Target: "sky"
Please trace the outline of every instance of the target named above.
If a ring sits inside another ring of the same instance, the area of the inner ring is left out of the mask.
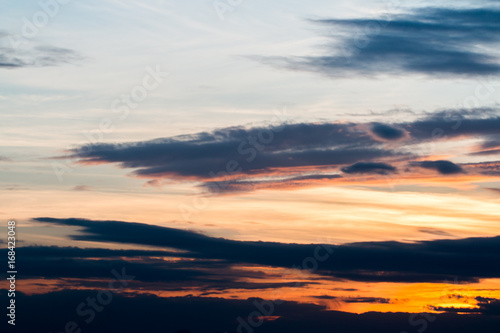
[[[16,221],[18,277],[16,300],[18,307],[17,325],[2,324],[8,332],[83,332],[159,330],[166,332],[266,332],[277,331],[354,332],[494,332],[500,323],[500,121],[500,4],[497,0],[449,1],[356,0],[352,1],[170,0],[122,1],[31,0],[0,2],[0,172],[2,248],[7,248],[8,221]],[[7,282],[0,292],[7,300]]]

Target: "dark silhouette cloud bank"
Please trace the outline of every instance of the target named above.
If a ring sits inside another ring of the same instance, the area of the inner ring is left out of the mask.
[[[416,74],[439,77],[466,77],[500,74],[500,65],[497,50],[500,40],[500,9],[495,6],[480,8],[457,7],[453,8],[418,8],[403,13],[384,15],[380,17],[344,19],[326,18],[312,21],[321,25],[329,32],[327,41],[323,48],[327,50],[326,54],[321,56],[281,57],[253,57],[258,60],[271,65],[299,71],[309,71],[332,77],[343,77],[363,75],[370,76],[384,74],[393,75]]]

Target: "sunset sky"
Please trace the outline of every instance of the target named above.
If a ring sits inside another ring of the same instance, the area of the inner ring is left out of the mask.
[[[7,248],[7,220],[17,222],[18,314],[16,327],[6,327],[9,332],[140,332],[333,332],[471,332],[498,332],[500,321],[500,7],[499,1],[310,0],[106,1],[31,0],[2,2],[0,26],[0,144],[2,243]],[[119,288],[111,287],[117,275],[132,277]],[[93,308],[85,302],[95,296],[99,305]]]

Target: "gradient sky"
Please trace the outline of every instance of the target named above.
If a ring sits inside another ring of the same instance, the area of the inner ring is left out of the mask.
[[[332,322],[339,322],[339,332],[377,327],[384,332],[428,332],[465,331],[473,327],[487,333],[500,324],[500,93],[500,9],[498,1],[281,1],[117,1],[51,1],[2,2],[0,28],[0,161],[1,217],[18,221],[21,301],[32,314],[39,304],[53,302],[57,316],[38,309],[31,319],[49,318],[40,330],[60,331],[73,317],[83,331],[104,331],[117,326],[123,332],[147,329],[202,331],[242,331],[240,316],[251,330],[300,332],[314,326],[317,332],[328,331]],[[73,310],[91,293],[105,292],[113,271],[124,268],[136,279],[116,294],[109,308],[88,323]],[[255,309],[254,299],[273,304],[273,311],[257,317],[263,324],[253,325],[248,317]],[[146,324],[115,315],[145,307]],[[34,330],[27,321],[16,332]],[[171,312],[166,323],[158,318]]]

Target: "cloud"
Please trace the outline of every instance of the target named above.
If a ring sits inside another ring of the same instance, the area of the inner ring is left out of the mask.
[[[466,173],[465,172],[460,166],[453,163],[449,161],[440,160],[438,161],[428,161],[416,162],[412,162],[411,165],[420,167],[422,168],[434,170],[443,175],[450,175],[462,173]]]
[[[397,126],[405,129],[413,140],[421,141],[444,140],[460,137],[482,137],[488,140],[493,135],[498,134],[498,129],[500,126],[500,116],[498,116],[499,109],[480,108],[471,110],[459,109],[453,109],[435,113],[423,118],[410,122],[402,123]],[[478,117],[477,114],[485,114],[485,117]]]
[[[499,155],[500,153],[500,149],[495,149],[491,150],[488,150],[477,152],[470,153],[469,155],[474,156],[494,155]]]
[[[475,170],[476,170],[481,174],[492,176],[500,176],[500,161],[489,161],[491,162],[470,163],[464,164],[462,165]]]
[[[340,300],[346,303],[363,303],[384,304],[388,304],[392,301],[391,300],[387,298],[367,297],[341,297],[326,295],[322,295],[318,296],[312,296],[313,298],[327,300],[335,300],[339,301]]]
[[[61,247],[55,246],[28,246],[19,248],[18,250],[23,256],[33,258],[87,258],[134,257],[161,256],[182,256],[182,253],[163,250],[117,250],[98,248]]]
[[[0,68],[5,68],[10,69],[19,67],[23,67],[25,64],[23,61],[16,57],[10,56],[7,53],[7,51],[0,49]]]
[[[15,49],[0,47],[0,68],[8,69],[12,69],[30,67],[39,67],[56,66],[78,62],[84,58],[77,52],[70,49],[57,47],[46,45],[41,45],[29,48],[24,47]]]
[[[199,332],[234,331],[239,323],[235,320],[239,317],[247,318],[250,313],[256,311],[256,304],[270,304],[258,298],[253,298],[246,300],[233,300],[210,297],[159,297],[152,295],[113,293],[111,301],[102,307],[100,311],[94,311],[93,320],[87,324],[84,320],[89,320],[91,307],[85,301],[94,298],[99,294],[99,290],[69,290],[29,296],[19,292],[16,296],[16,312],[21,316],[27,315],[28,320],[16,322],[16,332],[64,331],[65,324],[69,321],[77,321],[82,330],[105,332],[109,331],[130,332],[150,331],[173,332],[180,329],[186,329],[195,330]],[[293,318],[298,315],[306,315],[312,312],[324,310],[324,306],[286,301],[281,301],[279,306],[273,307],[273,315]],[[80,314],[87,310],[84,314],[78,316],[75,310],[83,301],[84,305],[81,309]],[[1,291],[2,297],[6,297],[6,291]],[[51,304],[52,310],[48,310],[47,304]]]
[[[147,179],[144,186],[157,187],[176,182],[199,182],[195,184],[209,193],[239,192],[266,189],[289,189],[304,186],[322,186],[327,183],[341,183],[354,182],[364,174],[370,174],[376,183],[376,175],[383,175],[400,170],[398,177],[418,182],[419,175],[426,176],[421,170],[403,168],[411,160],[426,160],[409,164],[417,167],[435,170],[443,175],[456,174],[470,172],[485,176],[495,176],[498,170],[485,170],[467,164],[457,165],[447,161],[428,161],[432,158],[416,145],[429,142],[449,142],[467,139],[490,141],[497,135],[500,124],[499,109],[480,109],[471,110],[459,109],[440,111],[425,115],[412,121],[387,124],[379,123],[289,123],[256,127],[229,127],[212,131],[129,143],[98,143],[79,146],[68,151],[66,156],[52,157],[56,159],[74,159],[82,165],[105,164],[114,164],[119,167],[132,170],[131,176]],[[482,145],[477,145],[463,154],[472,154],[483,150]],[[345,172],[345,179],[340,181],[340,170]]]
[[[442,307],[430,306],[431,310],[451,313],[469,313],[487,315],[496,316],[500,316],[500,299],[481,297],[476,297],[477,304],[475,308],[466,308],[446,307]]]
[[[395,172],[396,168],[388,164],[384,163],[371,163],[359,162],[352,165],[341,169],[344,173],[353,174],[379,174],[384,175]]]
[[[320,295],[318,296],[311,296],[314,298],[319,299],[332,300],[337,299],[339,298],[335,296],[325,295]]]
[[[386,298],[365,297],[354,297],[352,298],[347,298],[343,299],[344,302],[349,303],[370,303],[385,304],[389,304],[391,300]]]
[[[500,299],[481,297],[477,297],[476,300],[477,300],[480,311],[482,314],[489,315],[500,316]]]
[[[419,232],[424,233],[441,236],[452,237],[453,237],[453,235],[449,233],[442,230],[435,229],[431,228],[419,228],[418,230]]]
[[[14,185],[9,187],[4,188],[4,190],[11,191],[17,191],[27,190],[31,189],[27,187],[22,187],[18,185]]]
[[[482,148],[486,149],[491,148],[495,148],[500,147],[500,135],[493,135],[489,137],[488,136],[487,141],[483,142],[482,147]]]
[[[84,185],[77,185],[72,188],[73,191],[88,191],[92,189],[91,187]]]
[[[330,181],[339,179],[344,177],[338,174],[308,174],[296,176],[258,180],[243,180],[213,181],[204,182],[201,186],[212,193],[239,192],[278,188],[282,189],[286,188],[301,187],[310,185],[325,184]]]
[[[426,241],[414,243],[386,242],[370,242],[346,244],[335,246],[324,244],[290,244],[267,242],[245,242],[211,237],[189,231],[143,224],[114,221],[95,221],[80,219],[38,218],[34,221],[80,227],[84,233],[72,236],[74,240],[136,244],[188,251],[190,257],[201,259],[217,259],[236,264],[254,264],[289,268],[300,264],[305,259],[317,254],[327,258],[319,263],[317,274],[355,281],[390,282],[439,282],[459,276],[466,282],[474,282],[481,278],[500,278],[500,268],[490,263],[500,260],[500,237]]]
[[[333,77],[386,74],[397,75],[410,73],[449,77],[460,76],[494,75],[500,73],[499,57],[495,51],[500,41],[500,10],[496,8],[417,8],[405,13],[387,15],[376,18],[338,19],[323,19],[314,21],[330,31],[326,47],[328,53],[321,56],[283,57],[253,57],[270,65],[302,71],[310,71]]]
[[[100,290],[69,290],[41,294],[27,295],[19,291],[16,296],[16,317],[31,319],[16,321],[16,331],[21,333],[34,332],[58,332],[63,331],[68,322],[74,322],[81,331],[133,333],[145,331],[174,332],[249,332],[256,331],[264,333],[278,332],[299,333],[311,331],[312,326],[317,333],[331,333],[333,326],[336,333],[359,332],[396,332],[422,329],[427,322],[423,314],[369,312],[360,314],[326,310],[326,306],[285,301],[274,302],[258,298],[251,298],[244,300],[209,297],[158,297],[154,295],[140,294],[113,293],[111,301],[102,307],[100,312],[90,310],[87,300],[95,299],[100,294]],[[500,325],[500,318],[496,316],[459,315],[451,314],[433,314],[437,319],[427,326],[429,332],[448,332],[462,333],[477,332],[494,332]],[[260,322],[256,317],[260,315],[276,316],[276,320]],[[88,311],[79,316],[75,309],[83,303],[82,311]],[[258,322],[258,326],[248,325],[250,315],[253,323]],[[0,296],[6,297],[7,290],[0,290]],[[95,315],[90,323],[85,322],[91,317],[90,312]],[[409,324],[409,318],[415,319]]]
[[[117,163],[124,168],[136,168],[135,175],[145,177],[164,177],[168,178],[206,180],[216,178],[221,175],[233,176],[241,174],[252,175],[266,174],[273,170],[309,167],[315,169],[321,167],[334,167],[362,160],[395,156],[403,154],[383,148],[380,142],[371,138],[367,133],[356,128],[356,124],[326,123],[320,124],[308,123],[250,128],[234,127],[189,135],[125,144],[89,144],[72,150],[70,157],[79,159],[80,163]]]
[[[384,124],[379,123],[375,123],[372,127],[372,132],[380,138],[388,140],[395,140],[400,139],[404,137],[405,133],[403,130]]]
[[[57,66],[62,64],[66,64],[81,60],[83,57],[75,51],[70,49],[51,46],[45,46],[39,46],[35,47],[33,51],[38,55],[34,58],[33,65],[42,67],[47,66]]]

